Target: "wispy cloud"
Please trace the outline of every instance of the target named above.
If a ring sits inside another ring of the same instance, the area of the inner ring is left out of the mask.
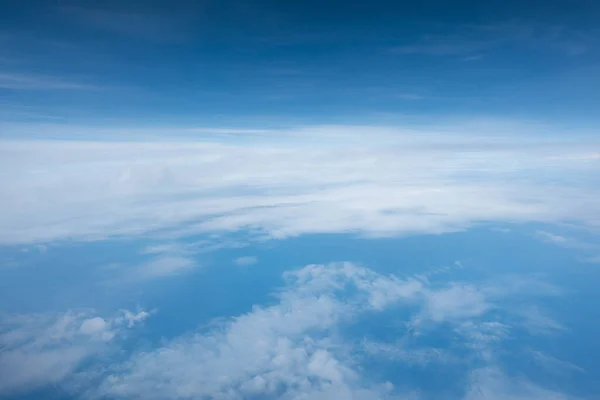
[[[521,48],[537,51],[547,51],[556,52],[571,56],[577,56],[593,50],[598,44],[597,33],[593,30],[583,30],[578,27],[570,28],[565,26],[516,21],[505,21],[507,22],[492,24],[463,26],[460,33],[446,33],[442,35],[426,35],[412,43],[393,47],[389,50],[394,53],[401,54],[411,54],[433,56],[460,56],[465,61],[471,61],[480,59],[486,54],[506,47]]]
[[[4,89],[19,90],[101,90],[102,88],[96,85],[73,81],[74,80],[59,77],[22,73],[16,73],[0,72],[0,88]]]
[[[589,249],[589,245],[575,239],[559,235],[544,231],[537,231],[536,234],[537,237],[544,241],[564,247],[576,249]]]
[[[449,354],[445,349],[428,347],[422,348],[415,348],[406,344],[401,341],[391,344],[378,342],[370,340],[363,340],[361,344],[364,351],[370,356],[402,363],[410,365],[422,366],[426,366],[430,364],[447,364],[458,363],[458,359]]]
[[[89,312],[71,311],[63,314],[5,315],[0,318],[0,395],[13,395],[50,384],[58,383],[72,376],[83,363],[95,355],[110,350],[109,344],[117,340],[128,329],[140,323],[150,315],[146,311],[140,311],[135,313],[126,310],[108,319]]]
[[[254,256],[244,256],[235,259],[234,262],[237,266],[244,267],[250,266],[255,264],[258,262],[258,258]]]
[[[478,57],[476,53],[487,49],[491,47],[494,43],[473,38],[467,39],[456,38],[452,39],[441,37],[437,38],[427,38],[417,43],[403,46],[398,46],[391,49],[392,52],[398,54],[420,54],[434,56],[450,56],[476,54],[470,57]]]
[[[522,318],[524,327],[532,334],[537,335],[543,335],[556,334],[567,329],[557,321],[545,314],[539,307],[532,305],[518,311],[518,315]]]
[[[112,8],[108,6],[100,7],[92,7],[79,5],[59,8],[59,15],[65,16],[67,20],[86,27],[140,39],[162,42],[180,40],[186,36],[184,26],[189,15],[179,15],[177,19],[173,19],[165,10],[152,12],[151,7],[143,9]]]
[[[67,239],[98,239],[117,235],[167,234],[224,233],[248,229],[273,239],[309,233],[354,233],[371,236],[389,236],[416,233],[442,233],[465,229],[479,222],[557,222],[569,220],[588,226],[600,226],[600,205],[595,201],[600,191],[595,185],[549,184],[536,176],[554,176],[565,182],[564,176],[576,170],[579,175],[593,174],[597,165],[587,160],[583,165],[578,158],[556,159],[553,155],[587,153],[594,142],[569,144],[530,138],[523,142],[514,137],[459,135],[440,135],[438,130],[340,126],[308,128],[227,136],[205,134],[202,141],[148,142],[0,141],[1,170],[6,172],[3,188],[12,195],[0,201],[0,242],[17,244]],[[528,170],[528,180],[511,179],[523,170]],[[319,141],[318,146],[305,144],[312,138]],[[480,128],[472,126],[463,128],[475,133]]]
[[[239,398],[260,397],[283,399],[307,398],[330,399],[412,398],[424,388],[398,387],[389,382],[375,382],[360,372],[360,354],[415,365],[455,363],[468,371],[472,366],[466,362],[475,358],[489,366],[473,370],[467,388],[466,400],[479,398],[481,393],[499,396],[494,398],[552,398],[561,399],[563,395],[540,387],[523,378],[508,377],[501,372],[494,355],[511,327],[492,320],[480,321],[485,313],[487,320],[496,314],[487,312],[489,299],[472,293],[484,293],[475,287],[456,284],[433,289],[428,283],[409,278],[382,275],[351,263],[312,265],[284,274],[287,284],[278,294],[278,303],[267,307],[255,306],[251,312],[232,318],[207,331],[188,333],[149,352],[137,353],[127,362],[113,366],[96,393],[101,396],[160,398],[205,397]],[[449,325],[463,338],[458,346],[474,353],[467,357],[462,353],[452,354],[452,348],[438,349],[413,344],[419,338],[403,328],[398,334],[406,338],[390,344],[366,339],[356,342],[339,334],[341,327],[360,322],[362,317],[397,307],[412,310],[439,328]],[[426,311],[443,298],[455,299],[433,313]],[[458,302],[462,311],[457,312],[452,307],[458,300],[458,289],[467,296]]]
[[[535,235],[537,238],[551,244],[568,249],[576,250],[581,253],[580,260],[584,262],[595,263],[600,262],[600,245],[590,242],[566,236],[554,234],[546,231],[537,231]]]
[[[194,260],[185,257],[171,256],[166,256],[153,259],[139,267],[139,272],[142,276],[149,277],[158,277],[178,274],[193,268],[197,264]]]
[[[556,358],[542,352],[534,350],[530,350],[527,355],[531,357],[542,369],[558,376],[566,374],[571,374],[575,373],[579,374],[586,373],[584,369],[572,363],[562,360]]]
[[[486,367],[472,371],[469,378],[469,386],[464,400],[479,400],[483,399],[496,400],[558,400],[577,399],[574,397],[570,396],[551,390],[546,389],[535,384],[522,377],[511,377],[497,367]]]

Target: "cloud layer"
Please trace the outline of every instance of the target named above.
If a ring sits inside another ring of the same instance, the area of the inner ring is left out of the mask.
[[[229,136],[225,134],[207,135],[204,141],[150,142],[2,141],[0,145],[4,190],[12,195],[2,197],[0,207],[0,244],[19,244],[69,239],[86,240],[112,236],[157,233],[176,236],[194,233],[248,230],[278,238],[308,233],[354,233],[373,236],[450,232],[464,229],[476,223],[492,221],[515,222],[551,222],[568,221],[593,227],[599,227],[598,185],[592,185],[599,169],[598,160],[589,156],[596,143],[558,142],[538,136],[521,139],[515,136],[477,136],[477,127],[466,127],[471,133],[440,136],[438,130],[422,131],[367,127],[316,127],[297,130]],[[576,172],[578,181],[571,180]]]
[[[351,263],[312,265],[285,274],[287,284],[277,295],[277,301],[270,306],[254,307],[250,312],[219,323],[215,326],[179,337],[151,351],[134,354],[128,362],[114,366],[98,390],[98,395],[117,398],[176,399],[198,398],[229,399],[422,399],[421,393],[432,393],[436,387],[417,387],[401,377],[399,382],[374,381],[361,364],[362,354],[387,360],[393,359],[406,365],[453,364],[453,368],[464,371],[466,386],[454,394],[452,398],[477,399],[562,399],[568,397],[543,388],[523,377],[513,378],[504,374],[497,361],[495,345],[505,339],[512,327],[496,321],[491,309],[501,307],[499,292],[485,290],[486,285],[479,287],[457,283],[439,286],[415,277],[402,278],[382,275]],[[348,337],[345,328],[361,324],[365,316],[376,315],[384,310],[407,310],[420,320],[420,329],[404,320],[412,329],[397,329],[396,335],[402,339],[395,343],[356,341],[355,337]],[[462,338],[450,348],[440,349],[419,345],[418,340],[429,331],[448,327]],[[468,350],[468,356],[457,357],[453,352],[457,346]]]
[[[125,310],[108,320],[84,311],[78,312],[70,311],[63,314],[9,315],[0,317],[0,395],[13,394],[31,390],[51,384],[59,383],[72,376],[83,363],[93,356],[107,351],[111,343],[128,329],[141,322],[150,315],[144,311],[134,313]]]

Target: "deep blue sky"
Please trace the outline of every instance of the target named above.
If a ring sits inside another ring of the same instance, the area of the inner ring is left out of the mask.
[[[1,1],[0,8],[0,122],[115,124],[144,124],[242,126],[285,125],[303,123],[388,123],[403,117],[459,116],[470,117],[486,116],[595,125],[598,119],[594,110],[600,102],[600,32],[596,25],[600,15],[600,4],[596,1],[433,1],[411,2],[377,1],[194,1]]]

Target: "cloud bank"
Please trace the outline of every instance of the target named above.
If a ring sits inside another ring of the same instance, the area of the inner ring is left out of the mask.
[[[452,232],[490,221],[513,222],[569,222],[596,228],[600,226],[599,187],[592,184],[600,167],[598,159],[586,157],[598,143],[592,142],[561,142],[539,135],[521,139],[514,135],[478,135],[477,126],[466,127],[470,133],[442,135],[438,132],[371,127],[316,127],[272,133],[207,135],[200,141],[146,142],[0,141],[4,191],[11,194],[0,199],[0,244],[22,244],[68,240],[91,240],[117,236],[145,234],[180,236],[197,233],[249,230],[269,238],[281,238],[310,233],[352,233],[368,236],[384,236]]]
[[[285,274],[287,284],[277,295],[277,302],[268,306],[256,306],[248,313],[231,318],[214,326],[181,336],[151,351],[135,353],[128,361],[113,366],[96,393],[99,397],[161,399],[419,399],[436,387],[415,387],[408,377],[399,377],[399,382],[375,381],[363,365],[364,356],[395,360],[408,365],[450,364],[465,374],[465,387],[453,394],[455,399],[565,399],[565,395],[548,390],[523,377],[509,377],[499,366],[496,355],[502,341],[507,338],[512,327],[493,320],[498,317],[486,310],[501,307],[501,297],[480,287],[455,283],[438,287],[415,277],[402,278],[382,275],[351,263],[312,265]],[[345,330],[364,317],[385,311],[407,309],[419,316],[421,327],[418,335],[415,329],[398,329],[399,342],[358,341]],[[432,330],[448,327],[460,335],[460,339],[452,348],[438,349],[418,344],[418,339]],[[452,350],[457,346],[468,350],[468,355],[457,356]],[[440,298],[450,299],[440,306]]]

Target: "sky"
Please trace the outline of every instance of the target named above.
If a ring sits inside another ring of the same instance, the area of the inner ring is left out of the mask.
[[[387,2],[310,1],[296,2],[262,1],[124,1],[2,1],[0,80],[3,124],[74,124],[110,126],[160,125],[165,127],[199,125],[212,128],[285,127],[310,124],[369,123],[380,124],[429,120],[432,114],[446,118],[490,117],[566,123],[587,128],[598,123],[594,105],[598,102],[599,4],[592,0],[558,1],[459,1]],[[19,135],[11,129],[5,135]]]
[[[600,218],[600,140],[597,106],[600,102],[600,3],[591,0],[366,2],[332,1],[0,1],[0,399],[113,400],[157,399],[282,400],[592,400],[600,398],[599,334]]]

